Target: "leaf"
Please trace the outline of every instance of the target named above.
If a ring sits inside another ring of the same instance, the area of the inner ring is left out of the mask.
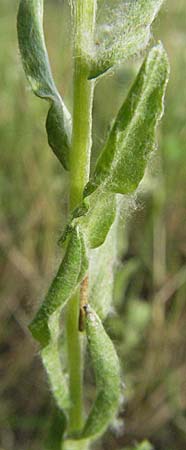
[[[50,418],[48,434],[47,432],[47,438],[45,441],[45,447],[43,447],[47,450],[61,450],[61,447],[63,436],[65,432],[67,424],[67,421],[66,417],[62,411],[61,411],[56,407],[53,411],[52,418]]]
[[[86,311],[86,330],[88,342],[88,346],[96,379],[97,394],[95,402],[88,417],[81,435],[80,434],[80,439],[96,438],[103,433],[116,415],[120,398],[120,370],[118,358],[112,342],[105,331],[100,319],[93,310],[88,307]]]
[[[140,444],[137,444],[133,447],[126,447],[122,450],[153,450],[153,448],[151,444],[147,441],[146,440],[144,441]]]
[[[92,52],[92,61],[89,78],[95,78],[104,73],[115,65],[128,59],[138,54],[145,49],[148,44],[151,35],[150,30],[151,25],[162,6],[163,0],[130,0],[126,2],[115,0],[114,4],[109,8],[110,6],[102,7],[102,13],[99,14],[100,17],[97,28],[96,43],[95,47]]]
[[[140,444],[138,444],[134,450],[153,450],[153,448],[151,444],[147,441],[146,440],[144,441]]]
[[[35,95],[49,101],[50,105],[46,123],[49,144],[60,161],[67,170],[69,167],[69,155],[71,136],[71,117],[56,88],[52,75],[43,33],[43,0],[21,0],[18,12],[17,25],[19,46],[25,73]]]
[[[69,171],[69,156],[71,141],[72,126],[71,121],[71,117],[64,103],[61,98],[53,100],[47,116],[46,124],[46,128],[48,137],[48,142],[53,151],[65,169]]]
[[[82,249],[82,240],[83,238],[78,228],[73,229],[69,238],[68,246],[63,260],[60,266],[57,274],[53,281],[46,297],[34,319],[29,327],[33,335],[42,345],[44,347],[49,344],[51,335],[49,330],[48,321],[51,315],[58,309],[64,307],[67,301],[71,296],[85,275],[88,263],[85,254],[84,246]]]
[[[89,450],[89,446],[87,441],[77,440],[76,438],[74,439],[66,439],[63,443],[62,450]]]
[[[106,193],[99,189],[87,198],[73,211],[72,216],[63,233],[59,241],[59,244],[63,244],[66,240],[73,227],[78,226],[82,233],[83,238],[86,242],[87,248],[92,249],[97,248],[103,244],[112,225],[115,219],[116,213],[116,198],[115,194]]]
[[[167,55],[161,44],[152,48],[148,56],[143,64],[135,82],[130,91],[128,96],[120,110],[104,148],[98,160],[92,177],[85,190],[85,196],[88,195],[101,185],[103,191],[125,194],[129,194],[135,191],[144,175],[150,153],[155,149],[155,134],[157,125],[161,118],[163,113],[163,101],[169,73],[169,67]]]
[[[84,278],[87,271],[88,270],[89,262],[87,254],[87,247],[86,247],[83,233],[80,230],[79,237],[80,235],[81,249],[81,264],[80,271],[78,277],[78,282],[80,283],[83,279]]]
[[[66,350],[64,343],[61,338],[60,325],[59,323],[61,310],[59,308],[51,317],[48,324],[50,332],[51,339],[49,344],[41,351],[41,355],[43,363],[47,372],[52,392],[56,402],[59,409],[63,410],[67,410],[70,405],[70,399],[69,394],[68,379],[64,365],[64,354]]]
[[[106,317],[111,307],[113,299],[114,271],[114,266],[116,259],[117,247],[116,243],[117,231],[117,219],[112,226],[110,231],[103,245],[100,247],[90,252],[89,279],[89,302],[90,304],[102,320]]]
[[[86,238],[87,244],[90,248],[96,248],[103,244],[110,229],[110,228],[114,221],[116,213],[116,202],[115,195],[108,193],[102,192],[100,189],[95,192],[86,199],[87,209],[86,214],[79,218],[77,222]]]

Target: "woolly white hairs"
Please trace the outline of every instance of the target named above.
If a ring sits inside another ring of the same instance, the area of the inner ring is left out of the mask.
[[[97,23],[95,44],[92,50],[92,56],[93,63],[91,72],[91,76],[95,77],[115,65],[141,52],[147,45],[151,36],[150,27],[158,12],[164,0],[133,0],[125,1],[117,0],[113,3],[100,1],[98,4]]]

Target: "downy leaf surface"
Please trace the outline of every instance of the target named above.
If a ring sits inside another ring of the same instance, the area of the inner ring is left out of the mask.
[[[48,322],[53,313],[59,308],[64,307],[66,303],[84,277],[88,267],[88,262],[86,257],[84,243],[82,247],[83,237],[78,228],[72,230],[66,252],[58,271],[53,281],[46,297],[34,319],[30,325],[30,330],[35,338],[40,342],[43,347],[47,346],[49,344],[51,336]]]
[[[113,419],[117,412],[120,398],[120,368],[118,358],[112,342],[105,331],[100,319],[93,310],[88,307],[86,313],[86,331],[88,342],[88,348],[90,353],[92,364],[96,379],[97,394],[95,402],[88,417],[81,435],[80,434],[80,439],[96,438],[104,432]]]
[[[116,199],[114,194],[102,192],[103,190],[99,189],[91,195],[86,199],[87,211],[83,216],[78,219],[78,223],[85,237],[88,247],[92,249],[96,248],[102,245],[104,242],[112,224],[114,223],[116,212]]]
[[[41,351],[41,355],[43,363],[47,372],[52,392],[57,405],[60,410],[67,410],[70,405],[70,399],[69,394],[68,379],[64,362],[64,354],[66,350],[64,343],[61,336],[60,325],[60,317],[61,311],[58,307],[58,309],[51,317],[48,324],[50,332],[51,339],[49,344]]]
[[[66,240],[72,228],[78,226],[82,233],[83,238],[86,243],[86,247],[90,249],[95,249],[103,244],[112,225],[115,219],[116,213],[116,194],[102,192],[99,188],[94,194],[94,192],[87,198],[83,202],[80,206],[73,211],[72,216],[63,233],[61,238],[58,242],[63,244]]]
[[[117,219],[111,227],[110,231],[107,236],[105,242],[98,248],[90,251],[89,255],[90,259],[89,270],[89,302],[100,318],[104,320],[111,308],[113,297],[114,275],[114,266],[116,261],[117,251]]]
[[[55,85],[52,74],[44,38],[43,27],[43,0],[21,0],[18,12],[17,25],[19,46],[25,73],[33,91],[37,96],[46,100],[50,103],[46,124],[49,144],[57,157],[65,169],[69,169],[69,156],[71,137],[71,116],[60,96]]]
[[[45,439],[44,446],[45,450],[60,450],[62,449],[61,445],[64,434],[66,430],[67,424],[67,419],[63,411],[59,410],[57,406],[54,408],[53,406],[52,411],[52,416],[51,416],[49,425],[47,431],[47,438]]]
[[[109,1],[98,9],[98,20],[96,38],[96,44],[92,51],[92,61],[89,78],[95,78],[104,73],[118,63],[123,62],[129,58],[139,54],[148,44],[151,34],[151,25],[162,6],[163,0],[127,0],[129,1],[114,0],[109,8]]]
[[[155,148],[156,139],[156,128],[162,116],[164,108],[164,96],[169,74],[169,66],[166,52],[161,44],[152,48],[143,64],[135,82],[131,89],[127,98],[121,108],[115,122],[104,148],[98,160],[92,177],[85,190],[85,196],[96,190],[98,186],[102,187],[103,192],[108,192],[124,194],[129,194],[135,191],[143,177],[148,162],[149,156]]]

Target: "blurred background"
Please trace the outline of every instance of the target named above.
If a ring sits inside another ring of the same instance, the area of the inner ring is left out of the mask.
[[[150,440],[156,450],[184,450],[186,446],[186,215],[186,89],[185,77],[186,57],[186,19],[185,0],[167,0],[154,25],[154,36],[163,41],[169,55],[171,66],[171,74],[166,101],[164,118],[159,133],[159,149],[150,166],[142,189],[123,208],[119,239],[119,254],[116,270],[115,295],[115,313],[106,320],[106,326],[115,343],[122,362],[125,385],[125,400],[121,418],[124,428],[110,429],[96,449],[118,450],[146,439]],[[1,0],[0,5],[0,236],[0,325],[0,450],[45,450],[45,441],[51,419],[53,404],[45,374],[38,355],[38,349],[27,330],[27,326],[34,314],[56,267],[56,261],[59,251],[56,244],[65,223],[67,177],[48,146],[44,127],[47,105],[35,97],[30,91],[21,66],[16,37],[16,14],[18,2],[14,0]],[[72,106],[72,72],[70,42],[71,29],[68,3],[61,0],[45,0],[45,24],[46,38],[53,71],[57,85],[70,110]],[[140,61],[132,61],[119,69],[114,75],[110,75],[97,85],[94,105],[94,158],[104,142],[109,127],[140,65]]]

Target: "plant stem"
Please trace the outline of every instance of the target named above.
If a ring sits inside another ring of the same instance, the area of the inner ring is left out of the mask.
[[[78,205],[81,201],[84,188],[89,178],[90,159],[90,155],[92,140],[92,106],[94,83],[93,81],[88,81],[89,69],[87,58],[87,51],[89,47],[91,48],[92,44],[94,29],[96,2],[95,0],[76,0],[74,7],[74,89],[73,130],[71,156],[70,167],[71,165],[71,178],[70,201],[70,205],[72,209]]]
[[[96,0],[77,0],[72,2],[73,6],[74,32],[74,80],[73,84],[74,88],[73,97],[73,129],[72,144],[70,166],[70,207],[71,211],[82,201],[84,188],[89,178],[90,159],[90,155],[92,140],[92,109],[94,82],[88,80],[89,69],[86,52],[87,50],[87,44],[91,46],[93,37],[96,7]],[[67,336],[69,375],[69,381],[71,401],[71,408],[69,416],[69,431],[74,432],[82,429],[83,419],[83,392],[82,388],[83,366],[82,343],[82,335],[79,331],[79,292],[77,292],[69,302],[67,313]]]

